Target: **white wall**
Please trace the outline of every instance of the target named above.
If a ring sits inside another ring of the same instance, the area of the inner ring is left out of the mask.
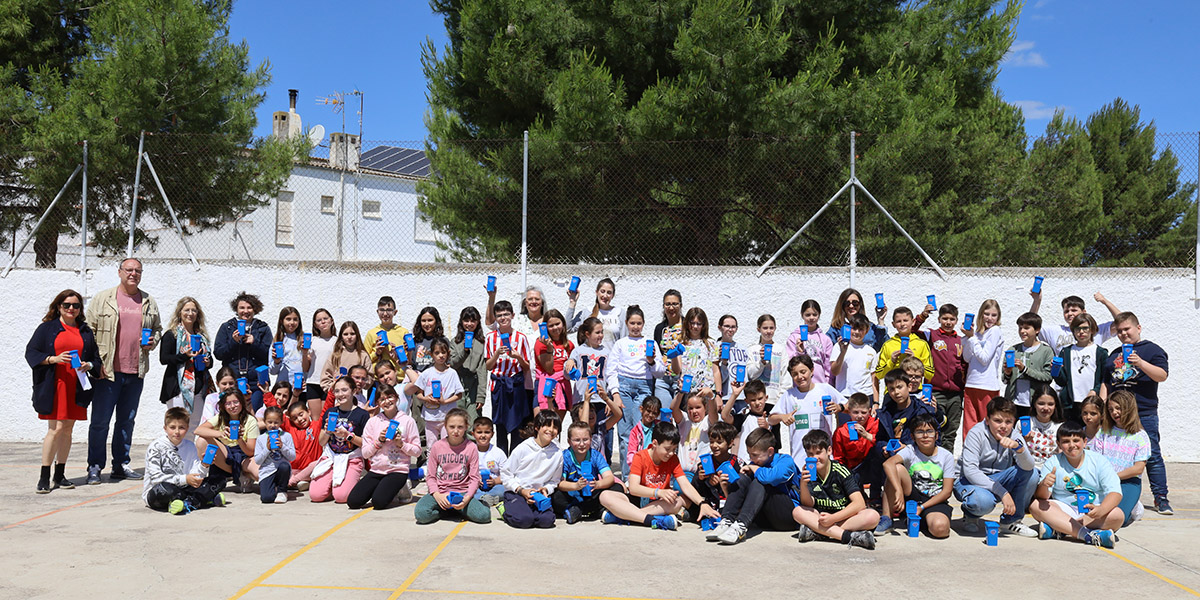
[[[1200,366],[1193,343],[1200,338],[1200,305],[1193,301],[1194,281],[1191,271],[1181,269],[1101,270],[950,269],[947,282],[928,271],[913,269],[869,269],[860,271],[855,284],[871,306],[875,292],[885,292],[889,306],[923,306],[925,295],[936,292],[939,303],[955,302],[962,312],[974,312],[986,297],[1000,301],[1007,340],[1017,342],[1015,318],[1029,307],[1028,290],[1034,274],[1046,275],[1043,317],[1051,324],[1061,319],[1057,301],[1069,293],[1085,297],[1092,312],[1105,310],[1090,298],[1100,290],[1120,308],[1138,313],[1144,337],[1162,345],[1172,358],[1170,379],[1159,388],[1163,452],[1171,460],[1200,461],[1200,446],[1187,439],[1195,424],[1196,381],[1200,381]],[[487,274],[499,275],[500,298],[518,300],[521,277],[515,265],[291,264],[287,265],[205,264],[198,273],[185,263],[147,262],[142,286],[157,299],[165,320],[181,295],[195,296],[208,314],[210,332],[231,316],[228,301],[242,289],[259,294],[266,307],[262,318],[274,328],[282,305],[298,306],[308,328],[311,314],[318,306],[330,309],[338,323],[355,319],[363,329],[375,324],[375,306],[379,295],[393,295],[399,304],[398,322],[410,328],[421,306],[435,305],[451,330],[463,306],[485,307],[484,281]],[[826,327],[837,295],[849,283],[846,268],[776,269],[757,279],[750,268],[672,268],[635,266],[535,267],[528,280],[545,291],[551,308],[566,306],[566,285],[572,273],[583,277],[581,305],[592,303],[591,291],[600,277],[608,276],[617,281],[617,304],[641,304],[651,324],[657,323],[663,291],[674,287],[682,292],[685,306],[701,306],[709,316],[714,332],[716,318],[728,312],[739,318],[739,344],[753,343],[755,319],[765,311],[775,315],[782,337],[799,323],[799,306],[806,298],[817,298],[825,312],[821,322]],[[68,271],[14,270],[0,285],[6,308],[0,312],[0,330],[11,333],[0,349],[0,441],[40,440],[44,430],[30,404],[30,371],[23,360],[24,347],[50,301],[62,288],[79,288],[79,274]],[[156,363],[146,381],[135,437],[144,441],[156,435],[161,426],[162,406],[157,402],[162,370]],[[91,273],[87,294],[116,285],[116,262],[110,260]]]

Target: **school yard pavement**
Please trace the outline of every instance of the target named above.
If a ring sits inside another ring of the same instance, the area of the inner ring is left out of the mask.
[[[1121,532],[1114,552],[1068,542],[1002,537],[998,547],[986,547],[981,536],[952,535],[949,540],[912,539],[896,534],[882,535],[874,552],[821,541],[800,545],[792,534],[765,531],[732,548],[706,542],[696,524],[668,532],[587,522],[567,527],[561,520],[553,530],[517,531],[496,520],[488,526],[450,522],[416,526],[410,504],[385,510],[350,511],[344,505],[312,504],[305,495],[285,505],[262,505],[257,496],[226,493],[231,505],[180,516],[151,512],[141,504],[141,481],[104,482],[94,486],[83,486],[85,447],[76,445],[67,473],[79,487],[35,496],[40,444],[0,442],[0,563],[4,568],[0,598],[134,598],[357,599],[454,600],[520,598],[620,600],[712,600],[734,598],[812,596],[859,599],[865,596],[948,598],[1064,597],[1085,592],[1153,599],[1200,597],[1200,464],[1168,464],[1175,516],[1147,512],[1144,520]],[[144,445],[132,454],[144,456]]]

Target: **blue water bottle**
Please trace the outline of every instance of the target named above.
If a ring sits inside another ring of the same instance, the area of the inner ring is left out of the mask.
[[[219,449],[217,445],[213,444],[209,444],[206,449],[205,453],[203,457],[202,462],[205,466],[211,466],[215,459],[217,453]]]
[[[235,442],[239,439],[241,430],[241,424],[239,420],[229,420],[229,436],[230,440]]]
[[[297,373],[293,375],[293,388],[298,394],[304,387],[304,373]]]
[[[434,399],[442,399],[442,382],[437,380],[431,381],[431,397]]]
[[[506,348],[510,349],[512,348],[511,343],[511,334],[507,333],[501,333],[500,338],[502,346]]]
[[[933,398],[933,390],[931,384],[924,384],[922,387],[922,391],[924,398],[932,400]]]
[[[592,475],[592,467],[590,459],[581,462],[580,467],[581,477],[590,482]],[[580,491],[583,496],[592,496],[594,491],[589,482]]]
[[[598,392],[597,381],[598,377],[594,375],[590,375],[592,376],[588,376],[588,387],[590,392],[594,393]]]
[[[269,450],[276,451],[281,450],[280,441],[280,430],[273,429],[268,432],[268,444]]]
[[[540,338],[548,340],[550,337],[548,331],[548,325],[544,322],[539,324],[539,328]]]
[[[734,368],[735,382],[739,384],[745,383],[746,379],[746,366],[738,364]]]
[[[237,322],[237,331],[239,336],[245,336],[247,332],[247,321],[243,319],[239,319]]]
[[[334,412],[330,412],[327,417],[326,425],[326,429],[328,433],[333,433],[337,430],[338,422],[338,413]]]
[[[272,344],[273,348],[275,357],[281,359],[284,357],[284,344],[281,342],[276,342]]]
[[[1122,355],[1124,362],[1128,362],[1133,351],[1133,344],[1122,344]]]

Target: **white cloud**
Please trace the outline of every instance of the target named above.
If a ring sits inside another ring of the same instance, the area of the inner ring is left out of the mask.
[[[1033,6],[1032,8],[1036,10],[1045,7],[1048,3],[1049,5],[1049,0],[1038,0]]]
[[[1068,107],[1060,106],[1049,106],[1042,102],[1038,101],[1021,100],[1012,102],[1012,104],[1020,108],[1027,119],[1034,120],[1042,120],[1051,118],[1057,110],[1067,110]]]
[[[1014,42],[1002,61],[1006,65],[1016,67],[1034,67],[1043,68],[1049,66],[1042,55],[1034,50],[1036,42],[1019,40]]]

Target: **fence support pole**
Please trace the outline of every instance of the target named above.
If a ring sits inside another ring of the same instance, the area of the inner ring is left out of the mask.
[[[126,258],[132,258],[134,248],[137,216],[138,200],[138,196],[140,188],[140,179],[142,164],[141,158],[144,152],[144,130],[139,135],[139,142],[137,155],[138,157],[135,169],[135,178],[132,191],[131,212],[129,227],[129,236],[127,246]]]
[[[521,257],[521,276],[522,280],[521,293],[523,294],[527,287],[528,272],[527,263],[528,256],[527,249],[528,192],[529,137],[529,132],[525,129],[523,137],[523,173],[522,196],[522,234]]]
[[[760,267],[756,274],[757,278],[761,276],[771,265],[814,221],[840,197],[840,195],[853,185],[854,180],[848,180],[822,207],[804,224],[796,232],[788,241],[783,244],[769,260]]]
[[[0,278],[6,278],[8,274],[33,238],[40,227],[61,198],[65,193],[75,178],[84,168],[80,163],[68,178],[63,186],[43,213],[19,248],[14,253],[12,258],[2,273],[0,273]]]
[[[80,292],[86,299],[87,295],[86,251],[87,253],[87,214],[88,204],[87,200],[88,190],[88,141],[84,139],[83,144],[82,198],[82,209],[80,229],[81,243],[81,266],[80,270],[81,282]]]
[[[1195,259],[1194,257],[1195,265],[1195,294],[1194,301],[1200,302],[1200,140],[1198,140],[1197,181],[1196,197],[1197,213],[1197,237]]]
[[[849,262],[849,287],[854,288],[856,279],[856,186],[851,186],[850,191],[850,239]],[[852,181],[857,181],[856,174],[855,131],[850,131],[850,177]]]
[[[201,269],[196,259],[189,243],[183,232],[176,214],[165,191],[148,155],[143,153],[142,158],[145,162],[171,216],[172,220],[191,261],[196,271]]]

